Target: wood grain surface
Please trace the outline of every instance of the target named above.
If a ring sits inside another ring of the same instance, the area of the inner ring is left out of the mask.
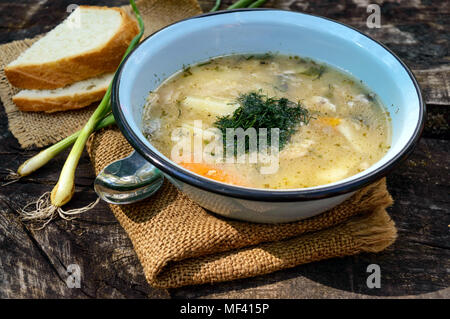
[[[43,230],[35,231],[20,220],[17,210],[46,191],[50,191],[57,178],[67,153],[62,154],[39,172],[12,184],[0,187],[0,298],[332,298],[370,298],[375,297],[450,298],[450,292],[450,200],[449,157],[450,63],[448,49],[450,29],[450,7],[448,1],[381,1],[345,0],[295,1],[269,1],[265,6],[322,15],[351,25],[381,41],[391,49],[412,68],[421,85],[428,110],[428,117],[424,134],[417,148],[409,159],[388,175],[388,187],[396,202],[389,210],[399,230],[399,237],[396,243],[380,254],[364,254],[305,265],[259,277],[212,285],[195,286],[165,290],[154,289],[146,283],[143,272],[129,239],[106,205],[102,202],[93,210],[72,221],[56,220]],[[66,8],[74,0],[52,1],[39,0],[16,1],[0,1],[0,43],[33,36],[49,31],[67,15]],[[37,149],[23,150],[8,130],[7,117],[0,106],[0,184],[5,183],[10,170],[15,170],[25,160],[36,153]],[[80,207],[95,200],[96,196],[92,188],[94,176],[88,157],[84,153],[76,174],[76,193],[69,207]],[[381,29],[369,29],[366,25],[368,3],[378,3],[381,9]],[[366,284],[367,268],[371,264],[381,265],[381,289],[369,289]],[[81,272],[81,288],[68,288],[66,281],[68,276],[67,267],[72,264],[80,265]],[[128,1],[77,1],[78,4],[122,5]],[[214,0],[200,0],[204,12],[213,6]],[[223,1],[223,9],[233,1]]]

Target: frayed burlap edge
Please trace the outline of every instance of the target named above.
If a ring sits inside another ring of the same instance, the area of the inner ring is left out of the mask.
[[[167,288],[232,280],[265,274],[282,269],[329,258],[346,256],[366,252],[379,252],[394,242],[396,235],[396,229],[385,210],[393,201],[386,187],[385,178],[357,192],[342,204],[322,214],[299,222],[273,225],[248,223],[222,218],[207,212],[178,191],[169,183],[165,183],[161,189],[149,199],[135,204],[121,206],[109,205],[116,217],[129,236],[143,268],[148,282],[154,287]],[[88,152],[97,173],[115,159],[128,155],[132,149],[117,129],[108,129],[95,134],[90,140]]]
[[[220,252],[220,247],[216,247],[219,252],[193,258],[177,260],[167,260],[156,267],[148,267],[145,273],[147,281],[153,286],[159,288],[175,288],[184,286],[229,281],[262,275],[312,262],[333,258],[354,255],[365,252],[376,253],[384,250],[396,241],[397,231],[394,223],[384,208],[379,207],[374,210],[355,217],[351,217],[345,222],[317,231],[309,230],[283,240],[269,241],[263,241],[247,247],[243,247],[229,251]],[[308,223],[308,219],[297,223]],[[320,214],[315,220],[322,220]],[[384,179],[379,185],[383,187]],[[391,201],[384,204],[390,205]],[[339,206],[345,206],[345,203]]]
[[[375,253],[384,250],[394,242],[397,236],[395,225],[384,209],[378,209],[373,212],[353,219],[339,226],[285,240],[260,244],[255,246],[223,253],[185,260],[169,262],[157,272],[146,273],[146,278],[151,285],[158,288],[175,288],[183,286],[229,281],[262,275],[312,262],[333,258],[353,255],[365,252]]]

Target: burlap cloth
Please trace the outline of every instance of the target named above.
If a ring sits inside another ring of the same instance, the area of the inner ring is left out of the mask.
[[[160,190],[151,198],[135,204],[120,206],[110,205],[111,209],[129,236],[143,267],[147,280],[152,286],[166,288],[195,284],[219,282],[269,273],[277,270],[324,259],[356,254],[362,252],[379,252],[393,243],[396,237],[396,227],[384,209],[393,203],[384,179],[361,190],[341,205],[316,217],[297,222],[277,225],[248,223],[224,219],[204,210],[166,182]],[[17,110],[10,98],[15,90],[8,85],[2,68],[35,40],[31,39],[2,45],[0,49],[1,76],[0,83],[0,96],[5,107],[11,131],[23,147],[47,145],[60,139],[81,127],[93,109],[52,114],[24,113]],[[201,12],[195,0],[144,0],[138,3],[145,19],[147,35],[169,23]],[[97,173],[109,163],[130,153],[132,149],[117,129],[111,128],[94,134],[89,141],[88,152]]]

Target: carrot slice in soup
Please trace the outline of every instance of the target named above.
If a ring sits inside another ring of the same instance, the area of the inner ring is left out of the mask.
[[[203,163],[179,163],[179,165],[189,170],[190,171],[210,179],[221,182],[229,184],[240,185],[244,184],[236,177],[228,173],[223,170],[207,164]]]
[[[334,127],[338,126],[341,122],[341,120],[340,118],[326,117],[322,117],[317,119],[320,123],[329,126]]]

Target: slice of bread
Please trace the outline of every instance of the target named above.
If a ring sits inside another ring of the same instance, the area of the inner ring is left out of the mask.
[[[16,87],[28,89],[54,89],[103,74],[116,71],[121,59],[133,37],[139,32],[137,22],[128,15],[123,9],[92,6],[79,6],[69,17],[26,50],[14,61],[5,67],[5,73],[10,83]]]
[[[43,111],[49,113],[59,111],[77,109],[87,106],[94,102],[102,99],[109,85],[113,78],[114,73],[109,73],[97,77],[75,83],[66,87],[52,90],[23,90],[11,98],[21,111]]]

